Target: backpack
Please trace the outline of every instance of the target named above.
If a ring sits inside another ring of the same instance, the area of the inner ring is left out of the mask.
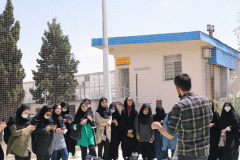
[[[4,130],[4,134],[3,138],[5,143],[8,144],[9,139],[11,135],[11,132],[9,128],[9,121],[11,121],[16,120],[14,118],[15,114],[14,116],[12,115],[9,119],[8,123],[7,121],[7,126]]]
[[[8,143],[8,141],[10,137],[11,133],[9,127],[7,126],[4,130],[4,137],[3,135],[4,139],[4,141],[7,145]]]

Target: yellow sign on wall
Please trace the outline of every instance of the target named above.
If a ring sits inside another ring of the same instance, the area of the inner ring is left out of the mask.
[[[123,57],[119,58],[116,58],[116,67],[125,66],[130,65],[130,57]]]

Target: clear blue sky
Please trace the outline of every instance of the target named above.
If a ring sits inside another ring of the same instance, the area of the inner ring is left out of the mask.
[[[238,48],[236,38],[233,32],[234,28],[240,25],[237,21],[240,10],[240,0],[199,0],[201,1],[193,0],[106,0],[107,4],[108,22],[108,37],[155,34],[180,32],[201,31],[207,33],[206,28],[207,23],[215,25],[214,37],[228,45],[236,49]],[[14,7],[14,12],[15,20],[20,20],[21,30],[20,39],[18,43],[18,48],[22,49],[23,55],[22,63],[26,71],[27,76],[23,81],[28,81],[32,80],[32,75],[31,70],[36,68],[36,60],[42,44],[41,38],[44,32],[47,28],[47,22],[56,17],[58,23],[61,23],[64,35],[69,35],[70,42],[72,46],[72,53],[74,53],[76,59],[80,60],[79,70],[79,74],[83,73],[98,72],[103,70],[102,65],[102,50],[96,49],[91,47],[91,38],[102,38],[102,11],[101,0],[24,0],[12,0]],[[7,0],[0,0],[0,14],[4,10]],[[111,69],[114,69],[114,60],[111,55],[110,60]]]

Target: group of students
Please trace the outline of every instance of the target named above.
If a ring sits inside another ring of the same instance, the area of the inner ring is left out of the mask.
[[[151,160],[157,156],[158,159],[168,158],[168,154],[167,150],[170,149],[174,152],[176,146],[177,138],[177,134],[171,141],[163,137],[158,130],[152,130],[151,125],[154,121],[158,121],[164,124],[165,127],[167,127],[169,120],[164,111],[163,107],[159,106],[156,109],[156,114],[152,115],[151,105],[147,104],[143,104],[139,112],[137,112],[133,98],[127,97],[124,102],[124,107],[120,115],[120,113],[115,103],[111,103],[109,107],[107,105],[107,99],[103,97],[100,99],[98,107],[95,114],[95,125],[94,122],[91,109],[87,109],[85,102],[81,103],[76,115],[73,123],[75,130],[79,130],[79,127],[81,127],[81,132],[78,145],[81,147],[82,153],[82,159],[85,160],[87,153],[86,147],[89,147],[89,154],[92,156],[96,156],[95,145],[99,146],[98,147],[98,156],[105,160],[117,160],[119,155],[118,150],[121,142],[122,155],[125,160],[132,159],[129,157],[138,158],[139,154],[141,154],[143,159],[146,160],[146,159]],[[95,143],[94,142],[94,125],[96,126]],[[162,156],[162,147],[165,149]],[[158,136],[155,132],[159,132]]]
[[[107,103],[107,99],[103,97],[99,102],[98,107],[95,113],[95,118],[91,106],[91,101],[87,99],[82,100],[74,119],[69,112],[69,105],[65,100],[60,104],[48,105],[44,105],[39,112],[35,115],[33,119],[29,119],[30,106],[26,104],[22,104],[15,113],[10,118],[7,124],[0,122],[0,131],[7,127],[10,131],[10,136],[8,140],[6,154],[14,154],[16,160],[31,160],[31,152],[36,154],[38,160],[56,160],[61,158],[67,160],[70,152],[75,156],[75,145],[81,146],[82,160],[86,160],[88,156],[99,157],[105,160],[118,159],[118,149],[121,142],[122,155],[125,160],[130,159],[130,157],[138,157],[141,153],[143,159],[151,160],[155,158],[159,160],[172,156],[176,148],[177,140],[177,132],[172,140],[167,139],[157,130],[152,130],[151,125],[154,122],[160,122],[166,129],[170,121],[171,113],[166,114],[163,107],[157,106],[155,115],[152,114],[151,106],[148,104],[143,104],[139,112],[137,112],[133,99],[128,96],[124,102],[124,108],[121,113],[114,102],[108,108]],[[208,160],[227,160],[238,160],[238,140],[236,136],[240,118],[229,101],[224,104],[221,116],[214,110],[214,103],[210,100],[210,105],[212,109],[213,117],[210,123],[210,150]],[[226,136],[226,143],[223,147],[219,147],[220,136]],[[77,130],[77,138],[71,134]],[[96,153],[95,146],[98,145],[98,156]],[[168,155],[168,149],[172,150],[172,155]],[[89,153],[86,152],[89,148]]]
[[[214,103],[210,100],[210,105],[212,110],[213,116],[213,118],[210,123],[210,150],[208,160],[217,160],[219,157],[219,160],[238,160],[239,154],[239,150],[238,152],[239,146],[239,116],[230,102],[226,102],[223,106],[221,114],[221,116],[219,116],[218,112],[214,110]],[[220,137],[225,137],[223,144],[224,145],[220,145]]]
[[[41,109],[33,118],[34,119],[29,118],[30,106],[26,104],[22,104],[17,110],[16,113],[11,116],[6,125],[3,121],[0,126],[4,124],[4,126],[0,128],[6,132],[4,136],[4,141],[7,142],[7,148],[6,155],[11,154],[15,155],[16,160],[31,160],[31,152],[35,153],[38,160],[48,160],[50,159],[55,160],[60,159],[60,157],[64,160],[68,160],[68,152],[70,149],[75,150],[75,146],[74,141],[72,141],[68,132],[71,131],[72,116],[69,113],[68,107],[68,103],[64,101],[60,104],[55,104],[52,106],[48,105],[44,105]],[[9,137],[5,141],[6,136],[8,135],[5,126],[10,132]]]

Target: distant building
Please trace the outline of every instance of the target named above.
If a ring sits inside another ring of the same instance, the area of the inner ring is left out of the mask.
[[[70,110],[72,113],[74,115],[78,108],[80,103],[84,98],[88,98],[91,99],[92,103],[93,110],[95,110],[98,105],[98,102],[100,98],[104,96],[104,95],[103,72],[100,72],[96,73],[84,74],[76,75],[75,78],[79,84],[79,86],[77,86],[76,91],[72,96],[72,100],[70,101],[69,102],[70,106]],[[32,100],[33,97],[29,90],[31,89],[35,89],[35,81],[31,81],[29,82],[25,82],[23,83],[23,87],[25,91],[26,95],[25,93],[24,103],[26,103],[30,104],[31,108],[31,113],[35,114],[35,113],[39,111],[43,104],[35,104],[34,100]],[[116,90],[115,85],[115,71],[111,71],[110,74],[111,82],[112,98],[116,101],[114,102],[118,101],[117,93],[114,91]]]

